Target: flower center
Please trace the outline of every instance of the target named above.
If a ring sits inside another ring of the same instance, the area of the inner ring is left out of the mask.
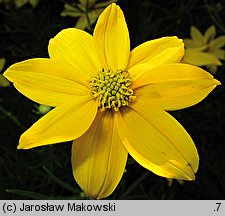
[[[129,72],[125,70],[118,70],[104,69],[104,68],[98,72],[98,74],[92,77],[89,83],[91,87],[91,93],[96,100],[98,100],[98,108],[102,111],[103,111],[107,108],[109,109],[113,109],[114,111],[118,111],[121,106],[125,106],[136,97],[133,95],[133,91],[130,86],[131,86],[132,82]]]

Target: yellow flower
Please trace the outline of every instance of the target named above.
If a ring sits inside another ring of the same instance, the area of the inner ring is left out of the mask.
[[[212,75],[195,66],[179,63],[184,53],[183,41],[175,37],[165,37],[143,43],[130,52],[130,46],[129,33],[123,13],[119,7],[113,3],[105,9],[98,19],[93,36],[81,30],[73,28],[63,30],[50,41],[48,49],[50,58],[38,58],[28,60],[12,65],[4,74],[22,94],[41,104],[56,107],[44,116],[26,131],[22,135],[19,142],[18,149],[25,149],[73,140],[72,151],[72,168],[75,179],[88,197],[103,198],[109,196],[117,186],[123,174],[127,160],[128,152],[140,165],[162,177],[189,180],[194,180],[199,162],[197,150],[190,136],[180,124],[170,115],[166,111],[176,110],[191,106],[199,102],[209,94],[220,82],[214,79]]]
[[[184,39],[185,49],[185,54],[182,60],[183,62],[191,64],[198,66],[207,66],[208,69],[213,73],[215,73],[217,69],[217,66],[220,66],[222,64],[220,60],[225,60],[225,50],[220,49],[225,45],[225,36],[221,36],[217,38],[215,38],[216,32],[215,26],[210,26],[206,31],[204,35],[195,27],[193,25],[191,28],[191,38],[193,39]]]

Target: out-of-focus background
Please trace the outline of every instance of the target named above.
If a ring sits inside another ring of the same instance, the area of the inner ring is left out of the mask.
[[[71,142],[25,150],[17,150],[17,146],[20,135],[44,114],[48,111],[48,107],[41,106],[24,97],[10,84],[4,78],[0,77],[0,199],[87,199],[76,183],[72,175],[70,160]],[[171,113],[185,128],[194,140],[200,155],[200,166],[194,182],[184,182],[172,181],[158,176],[146,170],[130,158],[123,177],[115,192],[107,199],[225,199],[225,89],[223,85],[216,88],[204,101],[193,107]],[[49,39],[56,35],[62,29],[75,26],[91,33],[95,24],[97,17],[110,1],[79,0],[0,0],[0,65],[1,73],[12,64],[19,61],[35,57],[48,57],[47,48]],[[190,38],[190,32],[191,26],[195,26],[203,35],[209,26],[215,26],[217,37],[225,35],[225,0],[119,0],[117,2],[124,12],[127,22],[130,34],[132,48],[143,42],[160,37],[175,35],[181,38]],[[221,64],[213,74],[223,84],[225,80],[225,63],[222,59]],[[87,8],[91,27],[89,26],[84,12]],[[86,7],[87,1],[90,5]]]

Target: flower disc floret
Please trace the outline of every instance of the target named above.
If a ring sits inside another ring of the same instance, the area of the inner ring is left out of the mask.
[[[91,87],[91,93],[96,100],[98,100],[98,107],[102,112],[106,109],[113,109],[114,111],[118,111],[121,106],[126,106],[131,101],[135,98],[133,90],[131,88],[132,80],[130,75],[128,71],[124,70],[118,70],[104,69],[103,67],[103,69],[99,71],[97,75],[93,76],[89,82]]]

